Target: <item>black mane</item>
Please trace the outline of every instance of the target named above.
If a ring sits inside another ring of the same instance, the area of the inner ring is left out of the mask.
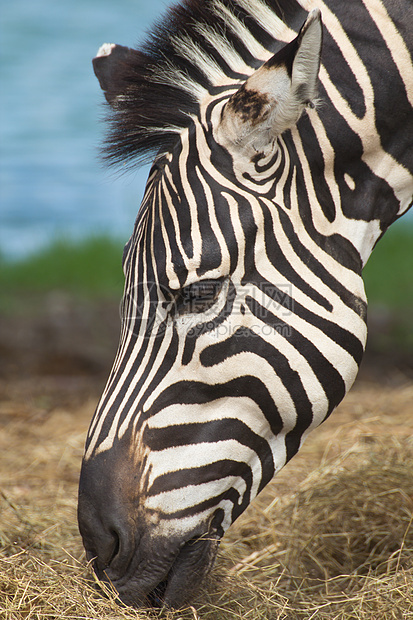
[[[99,77],[107,99],[111,104],[112,110],[109,115],[110,130],[104,146],[104,159],[110,163],[119,164],[137,159],[141,162],[152,160],[156,154],[168,152],[175,142],[177,134],[191,124],[193,116],[197,115],[201,100],[209,94],[213,94],[219,82],[229,84],[243,80],[266,59],[256,56],[241,36],[236,24],[245,29],[263,47],[271,53],[278,51],[282,44],[263,25],[262,12],[269,9],[273,15],[296,32],[305,20],[306,13],[296,0],[185,0],[170,8],[163,19],[155,26],[143,46],[138,51],[117,46],[122,52],[104,85]],[[98,62],[106,56],[95,58],[95,72]]]

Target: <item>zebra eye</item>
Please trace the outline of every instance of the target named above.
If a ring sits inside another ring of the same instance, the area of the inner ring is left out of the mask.
[[[200,313],[205,311],[211,307],[215,302],[219,294],[222,287],[222,281],[218,280],[201,280],[183,288],[179,295],[178,304],[181,312],[191,312]]]

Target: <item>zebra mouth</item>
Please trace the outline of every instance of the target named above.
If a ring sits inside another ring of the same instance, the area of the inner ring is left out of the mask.
[[[192,538],[182,545],[174,560],[163,573],[153,567],[159,576],[150,578],[147,571],[145,575],[136,574],[122,577],[115,576],[109,566],[105,569],[100,568],[96,560],[96,554],[87,551],[87,559],[94,560],[93,567],[98,579],[103,582],[108,582],[117,590],[120,602],[128,606],[139,608],[143,606],[157,609],[164,608],[178,609],[191,601],[201,586],[203,581],[213,566],[221,537],[216,534],[209,534]]]
[[[184,605],[188,600],[193,598],[194,594],[212,567],[215,560],[220,538],[214,534],[191,539],[182,546],[172,566],[165,577],[146,597],[148,603],[151,607],[158,608],[164,607],[178,608]]]
[[[201,519],[190,529],[179,532],[158,531],[155,524],[151,530],[143,513],[136,515],[136,507],[119,501],[118,494],[120,487],[105,489],[105,493],[97,494],[93,475],[100,464],[98,460],[84,463],[82,467],[78,509],[79,527],[88,559],[91,563],[99,581],[110,584],[117,592],[121,603],[137,608],[147,605],[157,608],[162,607],[178,608],[190,601],[213,565],[220,540],[223,534],[222,522],[224,517],[223,510],[219,508],[206,519]]]
[[[159,583],[154,589],[154,590],[147,595],[147,602],[150,607],[157,608],[162,608],[165,604],[165,593],[167,589],[168,579],[166,578]]]

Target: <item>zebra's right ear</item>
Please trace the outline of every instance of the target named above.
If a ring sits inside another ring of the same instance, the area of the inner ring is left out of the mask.
[[[305,108],[314,106],[313,102],[316,96],[322,41],[322,28],[320,9],[314,9],[309,15],[296,38],[277,53],[252,74],[246,81],[229,99],[222,110],[221,119],[216,133],[217,141],[233,154],[238,151],[251,158],[255,153],[265,153],[272,147],[275,138],[283,132],[295,125]]]

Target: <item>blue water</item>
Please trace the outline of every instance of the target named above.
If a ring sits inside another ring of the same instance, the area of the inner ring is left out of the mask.
[[[147,31],[168,5],[167,0],[50,0],[5,0],[1,6],[0,36],[0,254],[9,258],[20,258],[44,247],[57,237],[79,238],[93,234],[109,234],[126,241],[131,233],[149,168],[138,169],[127,176],[115,177],[101,166],[98,159],[98,147],[104,135],[103,113],[103,97],[92,69],[91,60],[102,42],[114,42],[133,47],[144,39]]]
[[[104,133],[103,114],[103,96],[93,72],[91,60],[102,43],[112,41],[133,47],[144,39],[148,29],[168,3],[164,0],[62,0],[13,0],[2,3],[0,25],[0,255],[12,258],[19,258],[46,246],[56,237],[80,238],[85,235],[107,233],[126,241],[132,230],[148,172],[147,168],[116,178],[101,165],[98,158],[98,147]]]

